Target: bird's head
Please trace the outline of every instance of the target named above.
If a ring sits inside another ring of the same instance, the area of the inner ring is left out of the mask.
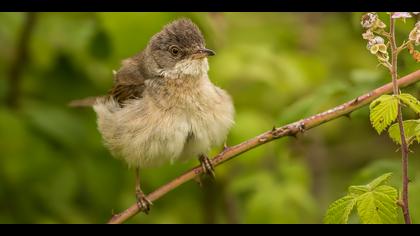
[[[156,72],[162,76],[169,78],[181,78],[187,76],[199,76],[207,72],[209,68],[208,67],[207,57],[215,55],[214,51],[206,48],[204,38],[198,27],[189,19],[183,18],[172,22],[167,25],[159,32],[152,37],[148,45],[147,50],[149,55],[153,61]]]

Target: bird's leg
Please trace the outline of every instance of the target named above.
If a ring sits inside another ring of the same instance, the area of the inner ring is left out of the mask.
[[[205,174],[209,175],[210,177],[215,178],[215,174],[213,164],[212,164],[210,159],[204,154],[202,154],[199,156],[199,160],[203,169]]]
[[[223,147],[222,153],[223,152],[225,151],[229,148],[226,142],[224,142]]]
[[[146,196],[141,189],[140,180],[140,173],[139,168],[136,168],[135,172],[136,178],[136,184],[135,188],[137,203],[138,207],[145,213],[148,214],[149,211],[152,204],[152,203]]]

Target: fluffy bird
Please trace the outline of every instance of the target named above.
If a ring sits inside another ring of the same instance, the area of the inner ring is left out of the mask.
[[[207,57],[215,55],[213,51],[206,48],[204,38],[198,27],[191,20],[183,18],[170,23],[152,37],[143,51],[123,61],[119,70],[114,73],[114,84],[108,95],[73,101],[70,106],[92,106],[97,115],[97,125],[106,146],[116,158],[124,160],[130,168],[135,169],[136,177],[136,196],[138,205],[144,212],[148,212],[152,203],[147,199],[140,186],[139,169],[159,166],[163,164],[186,160],[197,156],[206,174],[214,175],[213,167],[206,154],[212,147],[222,145],[225,141],[228,133],[234,122],[234,107],[231,98],[227,92],[216,86],[210,80],[208,74],[209,66]]]

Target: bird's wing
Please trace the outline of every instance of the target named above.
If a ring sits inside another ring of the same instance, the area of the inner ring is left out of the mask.
[[[113,98],[123,107],[126,101],[130,99],[135,99],[141,98],[144,90],[144,76],[141,74],[139,66],[141,56],[137,55],[133,57],[123,61],[122,66],[118,71],[114,73],[114,84],[113,86],[106,96],[90,97],[82,99],[76,100],[71,101],[68,105],[71,107],[87,107],[92,106],[96,103],[97,99],[101,97],[108,98]]]
[[[108,95],[113,97],[122,107],[126,101],[130,99],[136,99],[141,98],[145,87],[144,83],[145,79],[141,73],[138,65],[139,61],[131,58],[124,61],[122,66],[115,74],[115,82],[113,88],[109,91]]]

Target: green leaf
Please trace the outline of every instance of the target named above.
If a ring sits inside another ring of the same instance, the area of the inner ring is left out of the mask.
[[[415,133],[417,138],[417,142],[420,143],[420,124],[416,126],[418,127],[415,128]]]
[[[365,193],[369,191],[369,188],[367,186],[361,185],[357,185],[359,186],[350,186],[348,191],[349,191],[350,194],[354,196],[358,196]]]
[[[411,145],[416,139],[418,143],[420,139],[420,120],[405,120],[407,121],[403,121],[403,125],[404,129],[405,137],[407,141],[408,145]],[[400,144],[401,144],[401,138],[400,131],[398,123],[394,123],[388,130],[388,132],[390,137],[395,143]]]
[[[389,186],[383,185],[374,189],[374,190],[361,195],[356,199],[357,205],[357,211],[362,223],[369,224],[379,224],[384,223],[388,224],[397,222],[397,218],[398,214],[396,200],[397,202],[397,190]]]
[[[366,185],[350,186],[348,195],[335,201],[330,205],[324,218],[324,223],[347,223],[350,213],[356,204],[357,211],[362,223],[397,223],[397,218],[398,214],[396,201],[397,203],[398,194],[396,189],[390,186],[384,185],[386,183],[390,180],[392,173],[386,173],[375,179]]]
[[[364,185],[350,186],[349,189],[349,193],[354,195],[355,196],[359,196],[365,193],[373,190],[379,186],[384,184],[387,183],[392,176],[392,173],[387,173],[378,177],[369,183],[370,184]]]
[[[402,94],[400,94],[399,97],[403,103],[410,107],[415,113],[420,114],[420,101],[416,98],[410,94],[404,93]]]
[[[371,190],[372,190],[378,187],[378,186],[386,184],[390,179],[392,177],[392,173],[390,172],[388,173],[386,173],[378,177],[372,181],[368,184],[367,183],[367,187]]]
[[[350,214],[356,203],[356,199],[352,196],[348,195],[333,202],[329,207],[325,216],[324,221],[325,224],[344,224],[348,222],[348,219]]]
[[[383,130],[384,130],[397,118],[398,110],[398,100],[395,96],[389,95],[383,95],[375,100],[370,104],[370,118],[372,125],[380,135]]]

